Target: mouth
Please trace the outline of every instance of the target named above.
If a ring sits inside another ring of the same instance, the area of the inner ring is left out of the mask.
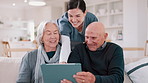
[[[89,48],[93,48],[97,46],[96,44],[87,44],[87,45]]]
[[[56,43],[58,41],[55,40],[51,40],[53,41],[49,41],[49,43]]]
[[[76,25],[80,22],[72,22],[73,25]]]

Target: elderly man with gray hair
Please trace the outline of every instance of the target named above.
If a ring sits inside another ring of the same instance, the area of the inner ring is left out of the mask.
[[[74,75],[73,76],[77,82],[78,83],[123,83],[124,77],[124,65],[123,52],[122,48],[118,45],[110,42],[106,42],[106,39],[108,35],[105,31],[104,25],[102,23],[98,22],[94,22],[90,24],[89,24],[85,32],[85,43],[82,43],[76,46],[69,56],[68,63],[81,63],[82,65],[82,71],[84,72],[79,72]],[[61,79],[61,83],[73,83],[67,79],[63,79],[62,81]]]

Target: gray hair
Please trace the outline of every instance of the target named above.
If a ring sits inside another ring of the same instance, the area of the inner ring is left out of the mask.
[[[42,39],[45,28],[46,24],[50,23],[55,24],[58,29],[59,29],[57,23],[56,22],[51,20],[52,21],[44,21],[39,24],[37,31],[36,42],[37,40],[38,45],[42,45],[43,43]],[[59,34],[60,34],[60,33],[59,32]]]

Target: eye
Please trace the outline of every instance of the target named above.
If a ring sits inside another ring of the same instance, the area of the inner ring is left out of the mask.
[[[93,41],[94,40],[98,37],[92,37]]]
[[[71,15],[69,15],[69,17],[74,17]]]
[[[45,33],[48,35],[51,35],[51,33],[49,32]]]
[[[86,36],[85,35],[85,39],[88,39],[90,37]]]
[[[58,30],[54,31],[53,35],[54,34],[59,34]]]
[[[58,34],[58,32],[54,32],[54,34]]]
[[[82,17],[80,15],[76,15],[76,17]]]
[[[44,32],[46,33],[44,34],[51,35],[51,32],[47,31]]]

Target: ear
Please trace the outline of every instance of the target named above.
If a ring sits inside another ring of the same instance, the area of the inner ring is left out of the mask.
[[[108,35],[108,33],[105,33],[104,35],[105,41],[107,39]]]

